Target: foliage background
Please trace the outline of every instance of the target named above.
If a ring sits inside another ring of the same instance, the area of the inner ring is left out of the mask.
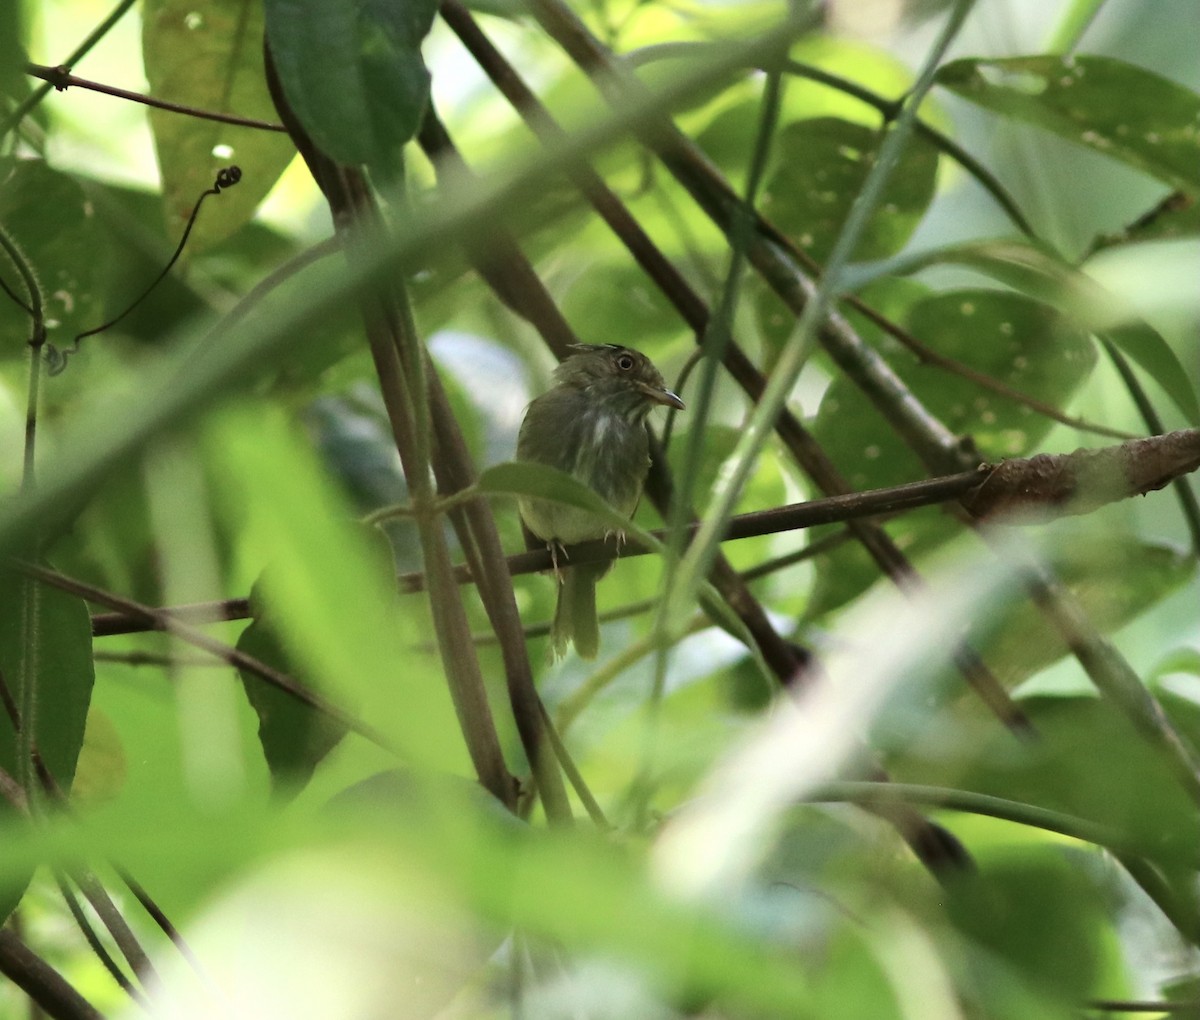
[[[887,533],[931,581],[923,598],[900,597],[854,540],[753,583],[776,631],[819,654],[824,670],[796,709],[741,642],[712,626],[689,627],[697,597],[658,556],[623,560],[600,588],[602,610],[650,600],[650,609],[605,626],[601,661],[546,664],[540,637],[528,643],[539,692],[612,830],[592,832],[577,796],[570,833],[535,809],[519,823],[481,793],[432,635],[447,625],[425,596],[393,596],[389,572],[423,570],[430,545],[407,518],[364,529],[355,519],[410,498],[359,313],[339,257],[288,271],[276,293],[239,305],[263,279],[331,235],[329,208],[284,134],[226,128],[74,88],[48,96],[5,142],[0,222],[39,277],[54,346],[124,309],[166,263],[193,203],[220,165],[240,164],[244,182],[205,203],[181,264],[113,331],[85,340],[62,374],[42,379],[37,491],[22,490],[30,317],[0,306],[0,544],[94,587],[155,607],[256,595],[257,620],[204,625],[205,633],[277,666],[378,731],[387,751],[162,633],[89,637],[82,601],[0,574],[0,665],[20,697],[38,609],[37,743],[72,804],[4,812],[3,900],[24,940],[104,1013],[139,1012],[85,942],[59,892],[101,878],[153,961],[128,960],[159,1016],[211,1015],[214,986],[245,1016],[1073,1016],[1132,1000],[1197,1000],[1197,775],[1185,768],[1200,733],[1196,538],[1170,490],[1037,528],[1004,529],[996,555],[939,507],[896,517]],[[1030,224],[1031,242],[969,173],[915,133],[851,257],[846,286],[936,350],[1087,422],[1142,435],[1149,427],[1099,337],[1115,327],[1071,273],[1079,262],[1121,308],[1118,341],[1165,429],[1196,425],[1200,256],[1195,206],[1124,233],[1171,192],[1200,192],[1200,32],[1190,0],[1033,3],[979,0],[945,61],[1074,53],[1084,66],[1071,128],[1045,129],[1051,97],[1020,70],[942,77],[919,112],[988,169]],[[477,467],[509,460],[524,404],[547,385],[554,360],[537,329],[497,298],[461,244],[493,235],[500,211],[565,319],[585,342],[629,342],[677,380],[697,338],[561,174],[486,216],[463,215],[508,171],[538,166],[536,143],[439,18],[422,46],[437,114],[483,183],[439,186],[430,163],[368,104],[406,89],[367,59],[359,98],[331,40],[332,84],[297,39],[300,76],[314,86],[308,131],[369,168],[395,235],[420,241],[397,272]],[[728,292],[730,335],[764,373],[803,363],[787,401],[856,490],[920,479],[929,471],[755,272],[735,275],[744,242],[729,242],[663,164],[625,133],[588,155],[654,241],[714,309]],[[740,194],[766,151],[759,211],[824,264],[870,171],[880,113],[842,91],[785,74],[777,121],[762,132],[768,77],[737,72],[689,92],[673,116]],[[277,122],[260,70],[264,10],[249,2],[145,0],[72,70],[96,81]],[[911,86],[956,4],[834,3],[789,54],[892,101]],[[923,364],[856,311],[849,320],[933,413],[990,459],[1112,443]],[[636,57],[643,81],[667,88],[702,65],[671,46],[741,39],[776,25],[786,4],[593,2],[575,8],[607,46]],[[697,412],[703,366],[681,387],[690,411],[673,422],[669,457],[677,485],[711,516],[735,467],[753,404],[720,372],[710,412]],[[1186,746],[1173,756],[1128,688],[1097,688],[1012,577],[1027,556],[1060,575],[1115,652],[1106,675],[1133,676]],[[476,16],[568,129],[584,134],[610,115],[579,71],[531,16]],[[56,63],[113,8],[84,0],[50,0],[5,14],[6,92],[16,102],[38,83],[11,68]],[[885,796],[874,762],[963,843],[975,868],[931,877],[882,819],[847,804]],[[732,510],[755,511],[821,495],[775,439],[750,459]],[[1014,738],[965,686],[951,654],[963,633],[1038,732]],[[478,663],[508,768],[528,773],[495,641],[479,643]],[[727,544],[733,566],[746,571],[840,532],[838,525]],[[174,950],[118,878],[131,873],[184,933],[203,975]],[[554,586],[528,573],[511,583],[525,625],[549,619]],[[383,4],[365,6],[411,86],[421,75]],[[512,498],[490,499],[506,551],[522,547]],[[35,777],[9,731],[0,764],[29,789]],[[1172,101],[1194,120],[1164,141],[1147,139]],[[1001,110],[963,96],[972,80],[997,87]],[[472,631],[488,633],[488,616],[471,593],[463,602]],[[26,1015],[24,994],[5,984],[2,1015]],[[1119,60],[1112,85],[1090,86],[1104,56]],[[1105,152],[1077,144],[1089,130],[1114,141]],[[264,18],[312,15],[279,3]],[[637,523],[661,523],[647,500]]]

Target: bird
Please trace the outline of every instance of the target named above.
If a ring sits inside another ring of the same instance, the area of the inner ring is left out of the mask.
[[[517,460],[550,466],[571,475],[589,487],[624,516],[631,518],[639,502],[650,466],[649,439],[644,422],[657,405],[684,410],[684,402],[665,386],[662,375],[645,354],[619,344],[578,344],[554,372],[554,386],[529,404],[518,434]],[[595,659],[600,646],[594,585],[611,568],[612,562],[560,566],[559,553],[566,559],[565,545],[606,537],[612,532],[611,523],[587,510],[533,497],[520,497],[517,504],[530,548],[542,542],[551,549],[559,591],[550,634],[550,656],[561,659],[572,642],[580,658]]]

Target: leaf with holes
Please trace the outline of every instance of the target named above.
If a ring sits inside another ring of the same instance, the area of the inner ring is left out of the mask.
[[[1025,120],[1139,169],[1177,188],[1200,193],[1200,96],[1178,84],[1152,72],[1111,57],[1084,55],[1063,57],[1046,55],[1001,59],[964,59],[945,64],[937,73],[938,83],[971,101],[999,113]]]
[[[950,264],[961,265],[991,277],[1036,300],[1050,304],[1085,329],[1105,336],[1125,352],[1161,386],[1191,424],[1200,423],[1200,402],[1179,357],[1158,332],[1137,314],[1136,310],[1089,275],[1064,261],[1050,249],[1020,240],[993,240],[952,246],[890,261],[872,269],[870,273],[910,273],[928,266]]]
[[[49,341],[60,348],[69,346],[77,334],[101,321],[103,305],[101,291],[108,247],[97,224],[92,205],[74,179],[56,171],[40,160],[0,159],[0,226],[24,257],[39,286]],[[0,300],[0,358],[24,357],[31,334],[31,317],[8,299]],[[25,303],[30,299],[25,287],[8,257],[0,252],[0,277]]]
[[[881,140],[881,133],[834,117],[796,121],[780,130],[773,155],[774,170],[764,188],[760,206],[764,214],[818,262],[825,261],[874,163]],[[876,259],[895,254],[906,243],[933,198],[938,152],[921,138],[914,138],[904,149],[854,253],[855,259]]]
[[[1091,371],[1097,355],[1088,335],[1052,308],[1019,294],[987,289],[966,289],[936,294],[917,303],[907,317],[906,330],[938,354],[957,360],[972,371],[1056,407],[1062,407]],[[922,364],[916,356],[892,342],[885,355],[923,405],[957,434],[971,436],[984,459],[1022,456],[1032,451],[1053,423],[1024,405],[941,368]],[[892,485],[919,478],[926,474],[915,456],[895,439],[880,412],[844,377],[837,378],[825,392],[813,430],[856,489]]]
[[[243,0],[212,0],[198,5],[192,0],[147,0],[143,16],[143,55],[151,93],[156,98],[212,112],[277,123],[278,119],[266,87],[261,43],[264,27],[261,5]],[[182,231],[200,195],[212,186],[219,169],[235,164],[243,171],[238,187],[206,199],[188,244],[198,250],[214,245],[248,222],[296,152],[287,134],[205,120],[153,108],[149,115],[162,177],[168,230],[174,235]]]
[[[973,370],[1056,407],[1062,407],[1095,364],[1096,352],[1087,334],[1046,305],[1012,292],[971,289],[936,294],[917,301],[904,318],[906,329],[938,353],[955,359]],[[1031,453],[1053,423],[1029,408],[938,367],[924,365],[891,338],[879,343],[885,355],[920,402],[954,432],[974,439],[982,460],[1021,456]],[[812,430],[855,490],[892,485],[925,477],[925,468],[857,387],[841,375],[826,389]],[[877,569],[852,542],[818,558],[818,583],[808,612],[813,616],[830,610],[859,594],[877,578]],[[897,543],[908,552],[931,550],[957,532],[939,511],[909,515],[887,528]]]

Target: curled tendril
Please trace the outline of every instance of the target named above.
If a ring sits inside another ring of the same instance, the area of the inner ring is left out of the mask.
[[[45,344],[44,357],[49,376],[56,376],[66,369],[69,356],[78,351],[81,340],[105,331],[120,322],[150,294],[165,277],[180,257],[187,242],[204,200],[211,195],[218,195],[224,190],[237,184],[242,179],[242,171],[237,165],[219,169],[212,186],[199,196],[188,220],[176,250],[158,275],[142,293],[125,309],[105,324],[78,334],[68,348],[60,349],[51,344]]]

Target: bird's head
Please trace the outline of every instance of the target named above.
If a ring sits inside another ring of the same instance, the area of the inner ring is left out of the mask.
[[[557,384],[582,390],[588,398],[622,416],[640,421],[658,404],[682,410],[685,406],[682,400],[666,387],[661,374],[649,359],[640,352],[615,344],[599,345],[575,345],[576,353],[562,362],[555,372]]]

